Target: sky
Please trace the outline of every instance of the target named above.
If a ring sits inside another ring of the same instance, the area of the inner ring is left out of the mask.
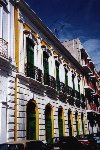
[[[56,35],[58,39],[62,42],[66,40],[71,40],[77,38],[79,38],[82,44],[87,51],[90,57],[93,61],[96,67],[97,71],[100,71],[100,0],[26,0],[26,1],[35,12],[38,16],[49,29]]]

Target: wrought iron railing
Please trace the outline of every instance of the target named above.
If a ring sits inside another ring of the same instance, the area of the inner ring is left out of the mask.
[[[27,67],[27,77],[30,77],[42,83],[43,82],[43,78],[42,69],[41,71],[38,67],[31,65],[33,64],[28,64]]]
[[[0,56],[5,57],[3,58],[8,58],[8,41],[7,43],[4,39],[0,38]]]

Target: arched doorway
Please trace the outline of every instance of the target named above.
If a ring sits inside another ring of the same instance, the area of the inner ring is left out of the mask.
[[[46,104],[45,113],[45,124],[46,136],[46,140],[48,143],[51,139],[53,135],[52,130],[53,125],[52,120],[52,108],[50,104],[48,104],[47,106]]]
[[[64,108],[60,107],[58,109],[58,123],[59,133],[59,137],[63,136],[64,134],[64,118],[63,109]]]
[[[76,110],[75,115],[76,126],[76,130],[78,136],[79,134],[79,121],[78,116],[78,112]]]
[[[71,116],[72,118],[72,113],[70,109],[68,111],[68,122],[69,132],[69,136],[72,136],[72,120]]]
[[[81,115],[81,119],[82,127],[83,134],[85,134],[84,127],[84,115],[82,111]]]
[[[34,140],[38,139],[38,109],[36,103],[33,101],[29,101],[27,105],[27,112],[26,110],[27,114],[27,140]]]

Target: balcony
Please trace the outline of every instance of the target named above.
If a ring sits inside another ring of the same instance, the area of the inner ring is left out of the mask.
[[[82,108],[83,109],[85,109],[86,105],[84,101],[82,101],[81,100],[80,105]]]
[[[84,89],[88,92],[95,92],[95,88],[93,84],[90,82],[88,83],[86,83],[84,87]]]
[[[78,99],[75,100],[75,105],[79,108],[81,104],[80,100]]]
[[[75,97],[76,99],[80,100],[80,93],[79,92],[75,90],[74,93],[75,93]]]
[[[38,67],[31,65],[30,64],[28,68],[27,66],[27,77],[30,77],[41,83],[43,82],[43,78],[42,69],[41,71]]]
[[[8,59],[8,41],[7,43],[4,39],[0,38],[0,56],[4,58]]]
[[[44,76],[43,80],[44,78],[44,85],[47,85],[53,88],[54,89],[56,89],[56,82],[54,77],[49,75],[48,73],[45,73]]]
[[[82,60],[82,65],[84,69],[87,73],[92,73],[90,64],[89,64],[88,60],[86,61],[87,60]]]
[[[84,69],[87,73],[91,73],[92,72],[88,64],[84,64],[86,65],[82,65]]]

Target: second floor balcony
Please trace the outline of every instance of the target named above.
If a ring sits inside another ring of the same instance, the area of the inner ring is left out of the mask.
[[[45,87],[42,89],[45,89],[46,93],[48,93],[49,96],[49,94],[52,95],[52,92],[55,96],[53,97],[57,97],[57,95],[60,96],[60,99],[64,99],[65,102],[68,98],[69,99],[68,102],[72,104],[70,105],[74,105],[75,102],[76,104],[79,108],[80,104],[81,96],[79,92],[75,90],[61,82],[56,80],[55,79],[52,75],[51,77],[48,73],[43,74],[42,72],[43,71],[38,68],[38,67],[31,65],[33,64],[28,65],[30,66],[26,65],[27,70],[26,68],[26,75],[28,78],[29,76],[31,80],[33,79],[34,84],[35,82],[37,83],[33,85],[38,85],[36,84],[40,83],[41,87]]]
[[[7,43],[4,39],[0,38],[0,56],[4,58],[8,59],[8,41]]]

